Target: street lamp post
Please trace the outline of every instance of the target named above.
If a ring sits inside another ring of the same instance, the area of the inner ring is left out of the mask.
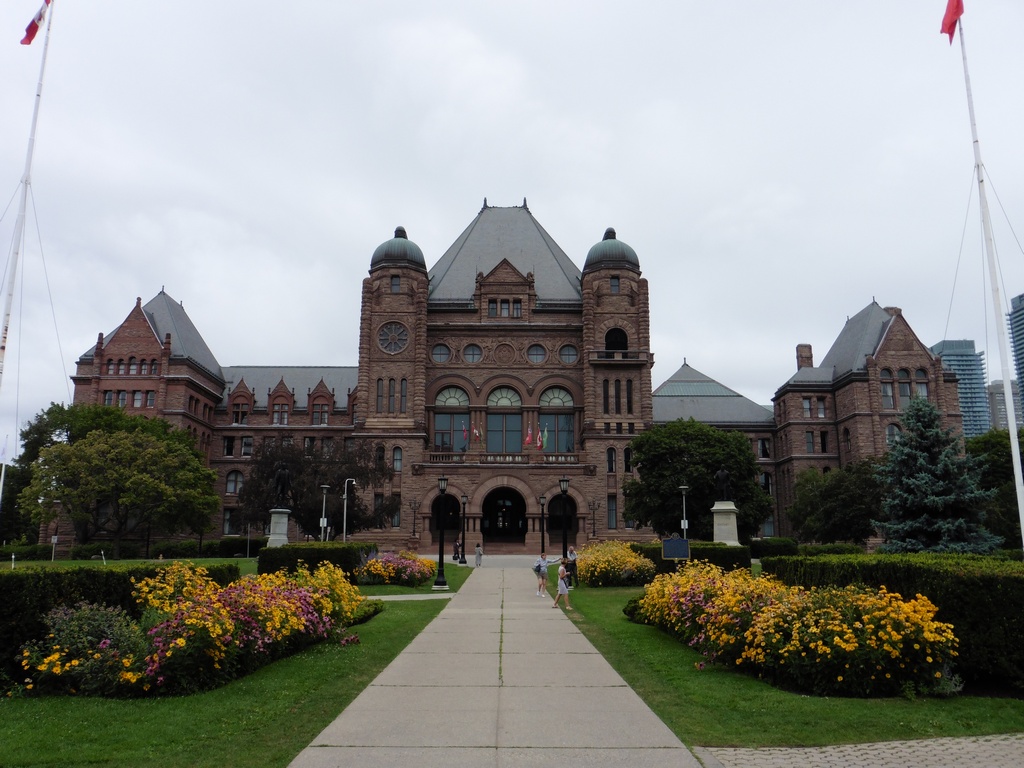
[[[562,504],[562,558],[568,558],[568,515],[567,496],[569,485],[569,479],[565,476],[559,480]]]
[[[415,536],[416,534],[416,519],[419,507],[420,507],[420,502],[416,500],[409,500],[408,505],[413,522],[412,531],[412,535]]]
[[[323,494],[322,514],[320,522],[321,528],[321,541],[326,542],[327,521],[326,510],[326,497],[330,486],[326,484],[322,484],[321,487]]]
[[[596,511],[600,509],[601,505],[600,501],[594,499],[588,502],[588,505],[592,513],[592,537],[596,539]]]
[[[682,484],[679,488],[682,495],[682,517],[681,526],[684,539],[688,537],[688,522],[686,512],[686,495],[688,490],[688,486]]]
[[[438,512],[438,528],[439,548],[437,574],[433,589],[439,591],[447,591],[448,588],[444,573],[444,522],[448,479],[442,475],[438,480],[438,488],[441,498],[440,502],[437,506]]]
[[[351,478],[345,479],[343,497],[343,542],[347,541],[347,504],[349,483],[354,483],[355,479]]]
[[[462,538],[460,548],[460,555],[459,564],[467,564],[465,552],[466,544],[465,542],[467,525],[466,510],[468,499],[467,495],[463,494],[461,497],[462,511]]]
[[[541,551],[542,553],[546,551],[545,542],[545,510],[546,496],[542,495],[539,500],[541,511]]]

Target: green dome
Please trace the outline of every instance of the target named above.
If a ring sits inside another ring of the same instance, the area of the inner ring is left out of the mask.
[[[404,227],[400,226],[395,229],[395,237],[383,243],[374,250],[370,266],[371,270],[385,266],[410,266],[426,270],[425,260],[421,248],[408,238]]]
[[[602,241],[594,245],[588,253],[583,270],[584,272],[592,269],[609,268],[624,268],[639,271],[640,267],[639,260],[633,248],[616,238],[616,231],[612,228],[607,228]]]

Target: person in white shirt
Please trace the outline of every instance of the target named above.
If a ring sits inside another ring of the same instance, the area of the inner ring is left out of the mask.
[[[568,565],[568,558],[562,558],[558,572],[558,576],[557,593],[552,608],[557,608],[560,599],[564,598],[565,610],[573,610],[569,603],[569,581],[567,565]]]

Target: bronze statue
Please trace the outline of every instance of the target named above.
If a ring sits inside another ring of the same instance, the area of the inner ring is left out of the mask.
[[[718,500],[731,500],[730,474],[723,465],[714,476],[718,493]]]
[[[286,463],[281,461],[276,464],[274,478],[274,482],[276,497],[275,497],[277,505],[286,505],[291,499],[291,481],[290,472]]]

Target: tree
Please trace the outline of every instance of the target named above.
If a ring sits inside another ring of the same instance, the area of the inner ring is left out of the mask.
[[[796,500],[787,512],[800,540],[826,543],[841,542],[854,542],[862,545],[876,532],[872,521],[881,517],[882,503],[881,486],[876,476],[877,466],[872,459],[851,464],[839,470],[824,473],[812,468],[801,472],[795,483]]]
[[[248,475],[239,494],[239,504],[246,522],[262,525],[269,521],[269,511],[278,505],[274,477],[279,465],[283,463],[290,473],[291,500],[288,505],[296,522],[306,534],[319,537],[321,530],[320,521],[325,505],[331,537],[340,536],[344,528],[350,533],[365,529],[385,527],[397,509],[398,499],[388,494],[377,508],[368,507],[351,484],[348,490],[347,511],[343,499],[346,479],[353,479],[360,490],[383,487],[393,476],[393,470],[380,456],[373,444],[357,441],[342,450],[335,449],[326,453],[321,449],[307,451],[283,438],[279,441],[265,440],[256,446]],[[326,483],[330,488],[325,502],[322,486]]]
[[[53,403],[41,412],[23,428],[20,434],[21,452],[8,468],[3,492],[1,526],[4,540],[23,538],[35,542],[38,532],[38,523],[34,523],[31,514],[18,503],[20,495],[32,480],[32,467],[43,449],[58,444],[72,444],[96,430],[109,433],[118,431],[141,432],[190,448],[194,447],[194,437],[184,430],[176,430],[164,419],[152,419],[126,413],[123,409],[111,406],[74,404],[69,406]]]
[[[714,475],[723,467],[730,473],[732,498],[738,508],[737,527],[741,539],[748,540],[771,513],[771,499],[759,486],[756,458],[746,436],[738,432],[723,431],[690,418],[652,427],[631,441],[632,463],[638,469],[639,479],[628,479],[623,486],[626,516],[643,525],[650,525],[659,536],[680,531],[682,499],[679,486],[688,485],[686,499],[691,538],[713,540],[713,517],[711,509],[718,496]]]
[[[208,527],[220,501],[214,492],[215,472],[205,468],[195,451],[176,440],[164,440],[142,431],[131,432],[95,430],[73,443],[58,443],[42,449],[32,468],[32,480],[19,497],[19,502],[39,522],[51,521],[62,510],[70,517],[80,534],[80,540],[87,541],[101,533],[111,537],[114,559],[119,558],[121,542],[126,536],[153,528],[166,533],[188,530],[200,531]]]
[[[925,398],[912,398],[903,414],[902,429],[880,466],[877,474],[884,487],[882,511],[886,519],[875,523],[887,541],[879,551],[890,552],[990,552],[1000,544],[1001,538],[993,535],[982,525],[986,507],[994,494],[979,487],[980,469],[978,459],[962,453],[960,437],[942,426],[938,409]]]
[[[1012,456],[1008,430],[991,430],[986,433],[966,440],[966,452],[977,459],[981,466],[980,485],[982,489],[993,491],[994,495],[986,509],[985,525],[993,533],[1003,538],[1007,545],[1019,546],[1022,540],[1015,481],[1012,464]],[[1024,443],[1024,428],[1018,430],[1018,444]]]

